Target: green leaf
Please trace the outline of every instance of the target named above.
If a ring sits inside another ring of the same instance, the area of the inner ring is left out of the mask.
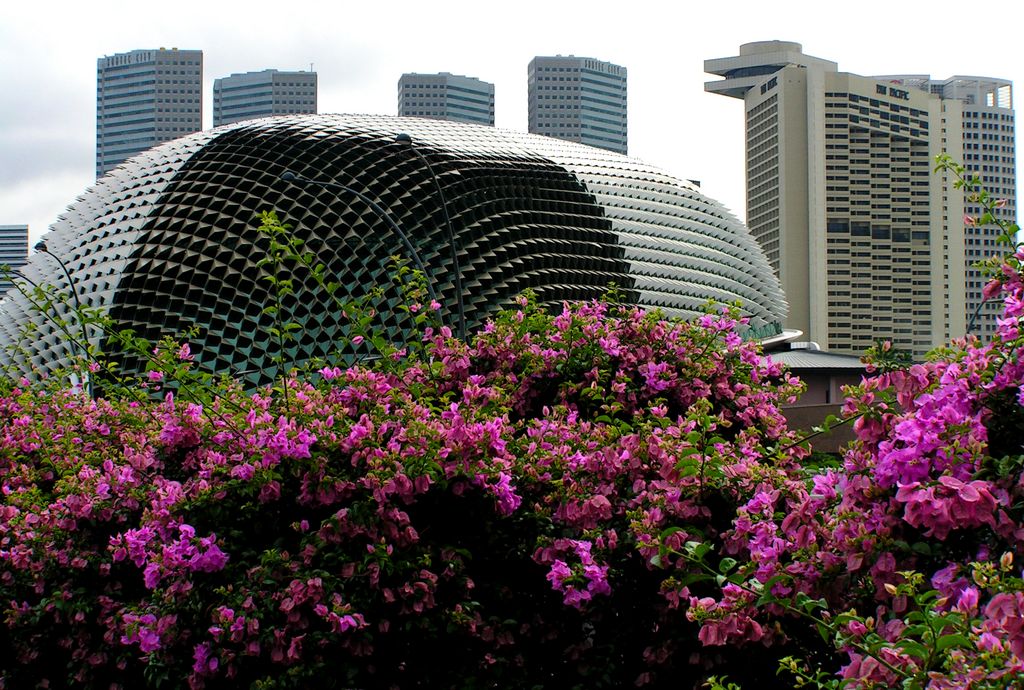
[[[922,637],[926,636],[930,631],[929,626],[924,623],[917,623],[913,625],[909,625],[903,630],[903,634],[908,635]],[[904,619],[909,621],[922,620],[923,618],[920,614],[910,613]]]
[[[675,577],[677,580],[680,586],[688,586],[695,583],[711,581],[711,576],[705,573],[689,573],[684,575]]]
[[[795,598],[796,605],[807,613],[811,613],[816,610],[823,610],[827,609],[827,605],[823,598],[815,599],[800,591]]]
[[[973,644],[968,636],[958,633],[944,635],[939,637],[936,644],[936,648],[940,653],[951,647],[969,647]]]
[[[927,660],[930,655],[929,649],[924,645],[914,640],[902,639],[894,643],[900,650],[909,655],[922,660]]]
[[[677,463],[676,469],[680,476],[681,477],[688,477],[693,476],[699,473],[699,464],[694,462]]]

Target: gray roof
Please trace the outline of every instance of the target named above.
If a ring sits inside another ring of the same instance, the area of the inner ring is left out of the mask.
[[[831,353],[818,350],[790,350],[781,352],[774,352],[770,354],[773,361],[782,363],[792,370],[823,369],[857,370],[864,371],[865,365],[858,357]]]

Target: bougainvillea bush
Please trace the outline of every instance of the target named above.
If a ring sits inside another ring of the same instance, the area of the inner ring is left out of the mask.
[[[763,447],[792,441],[777,405],[798,393],[796,382],[737,336],[730,316],[709,316],[695,323],[669,323],[640,311],[601,304],[572,305],[553,318],[526,302],[486,326],[468,347],[446,331],[428,332],[423,356],[396,357],[371,369],[325,367],[309,380],[288,379],[289,406],[281,389],[249,394],[228,388],[206,407],[168,395],[163,400],[101,399],[19,383],[3,396],[2,462],[4,503],[0,585],[6,618],[0,650],[9,687],[48,678],[51,685],[97,686],[292,687],[617,687],[628,681],[702,676],[700,630],[674,583],[686,570],[657,564],[659,542],[680,545],[697,535],[717,540],[767,475],[795,467],[795,452],[761,465]],[[746,651],[716,650],[708,659],[748,658]]]
[[[801,384],[738,334],[738,319],[727,310],[685,324],[610,303],[573,304],[550,316],[526,298],[463,343],[442,327],[425,329],[421,342],[364,365],[321,367],[254,393],[209,381],[202,395],[169,379],[186,375],[192,357],[187,346],[158,349],[157,366],[135,389],[90,396],[52,381],[8,380],[0,390],[0,688],[394,688],[853,687],[1001,688],[1019,684],[1024,668],[1024,600],[1019,552],[1024,534],[1024,366],[1020,359],[1024,251],[1017,247],[988,290],[1006,301],[997,337],[987,344],[969,337],[908,368],[882,367],[849,395],[845,411],[859,438],[835,464],[813,464],[804,433],[788,430],[779,407],[801,393]]]

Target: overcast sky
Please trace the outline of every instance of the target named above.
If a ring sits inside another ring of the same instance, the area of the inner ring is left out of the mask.
[[[94,181],[96,58],[136,49],[171,47],[204,50],[204,126],[211,126],[213,80],[237,72],[275,68],[287,70],[315,68],[319,75],[319,112],[396,114],[396,85],[401,72],[449,72],[477,77],[495,84],[497,126],[526,131],[526,64],[536,55],[570,54],[610,61],[628,68],[630,154],[682,178],[702,180],[703,190],[744,217],[742,102],[704,92],[704,59],[736,55],[741,43],[774,39],[800,42],[807,54],[838,62],[840,70],[863,74],[921,73],[944,79],[955,74],[1000,77],[1024,85],[1024,8],[1019,0],[993,0],[977,5],[979,19],[971,18],[973,4],[960,2],[796,2],[677,0],[672,2],[520,0],[516,2],[458,1],[308,0],[304,2],[211,0],[167,2],[0,0],[0,224],[29,223],[33,244],[64,209]]]

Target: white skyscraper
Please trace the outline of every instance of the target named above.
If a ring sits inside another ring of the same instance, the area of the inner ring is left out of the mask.
[[[950,135],[941,96],[882,78],[839,72],[836,63],[802,54],[799,43],[768,41],[742,45],[738,56],[705,61],[705,70],[724,79],[705,83],[706,91],[744,99],[746,114],[747,225],[763,246],[780,278],[791,309],[787,326],[801,330],[826,349],[859,355],[877,339],[886,339],[917,355],[966,332],[965,273],[966,253],[962,194],[950,192],[949,181],[932,173],[936,155],[947,150],[956,158],[961,135]]]
[[[1011,224],[1016,222],[1016,185],[1015,118],[1011,81],[986,77],[956,76],[943,80],[932,80],[929,75],[889,75],[875,78],[882,81],[928,92],[941,98],[941,125],[944,150],[955,160],[960,161],[973,173],[979,176],[985,189],[994,197],[1007,202],[995,211],[997,218]],[[1006,250],[996,242],[1001,230],[997,225],[964,225],[967,328],[973,333],[989,336],[995,332],[997,316],[1001,313],[1001,301],[995,300],[985,301],[982,291],[988,280],[975,264]],[[943,189],[944,196],[949,196],[947,222],[957,225],[964,214],[976,219],[985,213],[981,206],[971,201],[969,191],[962,196],[951,189]],[[956,206],[961,200],[963,204],[962,214]]]
[[[213,94],[213,127],[235,122],[269,116],[293,114],[317,114],[317,76],[315,72],[297,71],[287,72],[274,69],[269,69],[258,72],[238,73],[215,80]]]
[[[627,68],[590,58],[554,56],[550,57],[535,57],[528,65],[528,132],[559,138],[626,154],[628,149]]]
[[[493,84],[474,78],[444,72],[436,74],[405,73],[401,76],[398,85],[398,116],[412,116],[493,126],[495,122],[495,90]]]
[[[97,59],[97,113],[96,176],[100,177],[126,159],[159,144],[201,130],[203,60],[201,50],[160,49],[138,50]]]

